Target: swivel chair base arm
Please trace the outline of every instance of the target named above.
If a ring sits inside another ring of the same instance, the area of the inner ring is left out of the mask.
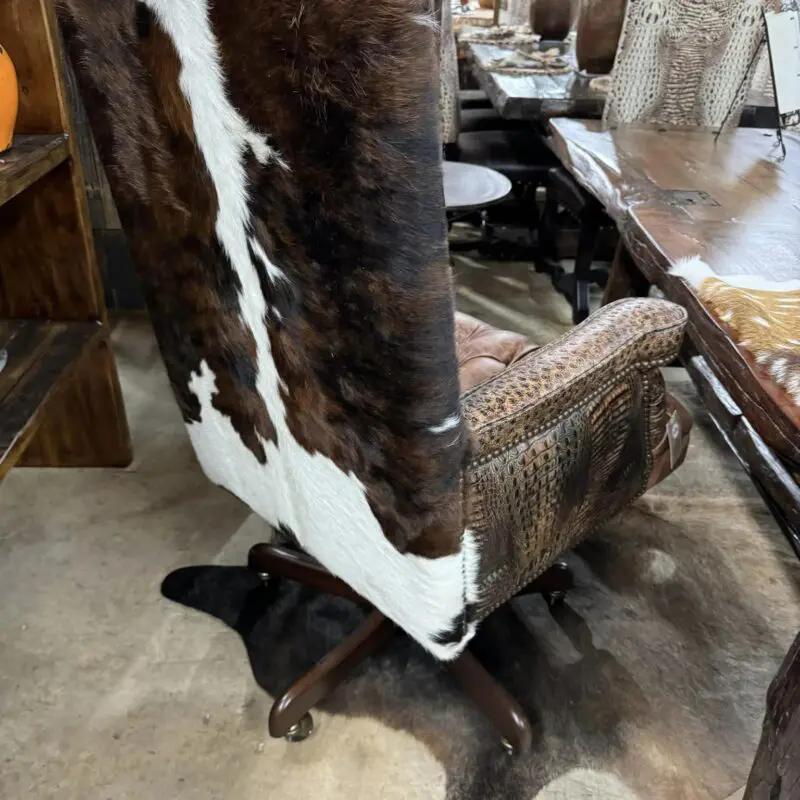
[[[310,711],[351,674],[367,658],[389,643],[397,630],[391,621],[374,609],[356,630],[275,700],[269,716],[269,732],[274,738],[285,737],[292,741],[306,739],[313,729]],[[459,685],[472,699],[500,734],[505,749],[516,754],[526,752],[531,746],[532,731],[529,719],[517,701],[495,680],[468,650],[456,659],[443,664]],[[270,544],[257,544],[249,552],[248,567],[269,580],[285,578],[364,605],[370,605],[347,585],[302,551]],[[573,584],[572,574],[564,563],[556,563],[520,591],[520,595],[543,593],[551,605],[560,602]]]

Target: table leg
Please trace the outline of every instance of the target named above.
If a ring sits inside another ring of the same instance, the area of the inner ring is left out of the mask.
[[[629,297],[640,297],[647,296],[650,284],[639,269],[624,243],[621,237],[613,259],[612,266],[604,292],[602,304],[606,305],[617,300]]]
[[[593,278],[592,267],[603,213],[602,206],[590,198],[580,216],[580,233],[574,273],[574,286],[572,300],[572,308],[573,324],[577,325],[589,316],[589,288]]]
[[[769,689],[761,740],[749,778],[744,796],[745,800],[790,800],[797,797],[800,790],[800,635],[798,635]]]

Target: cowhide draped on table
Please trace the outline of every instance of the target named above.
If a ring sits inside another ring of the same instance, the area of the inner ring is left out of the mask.
[[[450,274],[446,253],[441,173],[434,20],[426,0],[267,0],[59,0],[58,14],[94,132],[131,245],[169,376],[200,462],[210,479],[236,494],[273,525],[289,529],[304,548],[442,659],[460,653],[471,629],[466,618],[478,559],[469,532],[464,532],[461,476],[469,441],[460,413]]]

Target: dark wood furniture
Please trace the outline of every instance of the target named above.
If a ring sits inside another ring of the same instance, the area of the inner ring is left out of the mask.
[[[454,222],[476,214],[480,224],[481,238],[478,242],[470,240],[464,243],[455,242],[451,239],[449,244],[451,251],[477,248],[484,249],[491,246],[494,234],[494,230],[489,218],[488,208],[506,199],[512,192],[512,183],[506,176],[490,168],[479,165],[446,160],[442,163],[445,205],[449,230]]]
[[[590,311],[589,293],[592,282],[605,287],[608,278],[607,273],[593,267],[601,229],[611,227],[602,206],[596,198],[581,189],[562,167],[550,169],[548,177],[545,205],[539,230],[540,262],[535,264],[536,269],[550,274],[554,287],[572,304],[572,323],[576,325],[588,318]],[[567,274],[561,265],[557,246],[558,212],[561,204],[577,222],[579,234],[573,272]]]
[[[360,627],[274,701],[269,717],[269,732],[272,737],[285,737],[292,741],[304,740],[314,729],[309,711],[348,677],[361,663],[388,643],[397,631],[396,627],[377,610],[372,610]],[[485,669],[468,650],[456,659],[444,664],[457,683],[473,700],[500,734],[506,751],[522,754],[530,748],[532,737],[531,723],[519,704]],[[248,567],[269,581],[287,579],[297,581],[316,589],[369,607],[369,603],[304,552],[293,548],[271,544],[257,544],[249,552]],[[563,563],[558,562],[525,587],[519,594],[543,593],[551,606],[560,603],[573,585],[572,574]]]
[[[88,217],[81,164],[77,156],[65,94],[59,42],[50,0],[8,0],[0,5],[0,40],[15,62],[20,85],[20,108],[14,147],[0,157],[0,480],[16,464],[42,466],[124,466],[131,461],[131,446],[116,369],[108,341],[108,328],[100,278]]]
[[[487,66],[489,60],[513,54],[513,47],[460,41],[459,52],[468,71],[489,98],[500,117],[509,122],[528,122],[533,128],[526,134],[520,131],[514,135],[532,139],[541,133],[541,125],[555,117],[598,119],[602,117],[607,93],[593,89],[589,78],[577,72],[577,60],[573,42],[539,42],[539,48],[558,47],[576,68],[569,74],[516,76],[491,72]],[[535,259],[537,271],[550,274],[554,286],[571,304],[575,323],[585,318],[588,300],[588,288],[591,282],[604,285],[605,273],[591,269],[591,258],[610,233],[608,222],[587,197],[577,202],[574,190],[564,190],[565,179],[552,181],[553,172],[546,183],[549,205],[538,224],[540,243]],[[578,223],[578,246],[575,253],[576,270],[574,274],[566,273],[560,265],[560,256],[555,245],[554,209],[558,205],[564,206]],[[774,100],[753,90],[743,111],[740,125],[750,127],[769,127],[775,124]],[[610,248],[615,244],[612,235]]]
[[[605,94],[590,87],[590,81],[574,72],[556,75],[517,76],[490,72],[486,65],[492,59],[511,55],[514,50],[500,45],[463,42],[462,49],[466,62],[470,65],[477,82],[489,97],[498,113],[505,119],[535,121],[561,116],[600,118],[605,102]],[[574,52],[568,51],[565,56],[576,64]]]
[[[503,119],[536,122],[556,117],[571,117],[596,120],[602,116],[606,94],[591,87],[590,80],[576,72],[558,75],[515,76],[490,72],[485,65],[492,59],[510,55],[514,50],[492,44],[461,42],[459,48],[481,88],[488,95],[497,111]],[[775,124],[774,101],[769,97],[753,92],[746,103],[740,124],[747,127],[768,126]],[[567,50],[566,57],[577,66],[574,50]],[[548,47],[552,43],[543,43],[541,47]]]
[[[606,292],[606,301],[644,293],[655,284],[667,298],[685,307],[689,313],[687,365],[722,433],[749,472],[796,550],[800,553],[800,410],[726,333],[722,326],[708,313],[688,284],[666,273],[678,260],[698,256],[719,275],[762,275],[775,282],[800,278],[800,213],[796,205],[800,192],[800,134],[786,134],[787,158],[780,162],[774,134],[767,131],[740,128],[716,142],[711,134],[700,131],[662,131],[634,129],[603,132],[599,122],[562,119],[550,122],[552,148],[576,180],[601,203],[619,227],[622,239]]]
[[[795,640],[769,689],[761,741],[752,767],[743,800],[793,800],[800,796],[800,633]]]
[[[540,219],[535,201],[528,203],[533,218],[528,227],[538,230],[538,242],[532,258],[536,271],[549,274],[554,286],[571,304],[573,321],[577,324],[588,316],[588,296],[590,282],[605,283],[605,273],[591,269],[593,256],[610,229],[598,204],[579,189],[554,160],[539,156],[540,174],[533,184],[534,190],[540,186],[546,188],[546,202]],[[486,92],[500,118],[508,123],[531,124],[529,129],[491,134],[496,138],[514,139],[527,143],[541,143],[541,131],[537,125],[551,116],[581,114],[600,116],[605,98],[604,94],[589,88],[589,81],[573,72],[561,75],[513,76],[488,72],[485,65],[492,58],[513,52],[509,47],[461,41],[460,49],[472,63],[474,76]],[[574,273],[566,272],[561,265],[561,257],[566,255],[557,245],[561,226],[558,215],[562,207],[577,224],[573,237],[575,241],[567,254],[575,256],[576,268]],[[467,156],[477,163],[484,163],[480,150],[472,147],[472,140],[481,141],[476,134],[461,134],[459,142],[467,153],[474,148],[476,153]],[[540,46],[559,48],[574,65],[575,55],[569,43],[551,42]],[[491,165],[502,170],[502,160]],[[525,98],[525,110],[518,104]]]

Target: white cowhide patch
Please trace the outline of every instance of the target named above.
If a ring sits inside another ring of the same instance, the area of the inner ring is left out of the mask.
[[[694,289],[699,290],[706,279],[714,278],[725,282],[730,286],[746,290],[767,291],[782,293],[796,291],[800,291],[800,280],[772,281],[760,275],[719,275],[704,261],[698,255],[677,260],[670,269],[669,274],[681,278],[691,285]]]
[[[276,431],[277,444],[262,441],[267,461],[262,465],[243,443],[228,418],[213,407],[217,379],[205,361],[189,383],[201,406],[201,422],[187,425],[200,464],[211,480],[234,493],[273,525],[287,525],[309,553],[360,593],[439,659],[456,658],[474,632],[473,625],[458,643],[440,644],[437,639],[464,610],[465,602],[476,602],[478,555],[474,535],[465,530],[460,553],[433,560],[397,551],[387,540],[368,503],[363,484],[321,453],[310,454],[294,439],[288,427],[280,389],[282,383],[273,358],[267,330],[268,309],[248,247],[251,226],[245,159],[252,152],[259,162],[281,161],[265,136],[253,130],[228,99],[217,41],[209,21],[209,0],[144,0],[165,32],[171,37],[181,62],[180,87],[191,108],[195,137],[218,198],[216,235],[240,281],[240,316],[255,338],[257,349],[257,390],[263,398]],[[284,273],[260,247],[253,247],[272,280],[287,280]],[[441,430],[450,429],[448,419]]]

